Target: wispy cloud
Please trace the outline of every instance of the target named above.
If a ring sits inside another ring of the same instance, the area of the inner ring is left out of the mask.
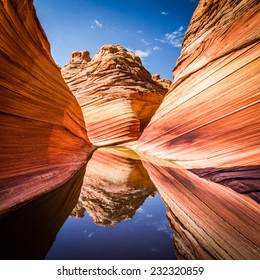
[[[164,11],[163,12],[162,10],[161,15],[168,15],[168,12]]]
[[[145,50],[134,50],[130,48],[128,48],[126,49],[135,53],[135,54],[141,58],[145,58],[149,56],[151,53],[151,51],[149,49]],[[143,210],[144,209],[140,208],[136,211],[142,213],[144,212],[142,212]]]
[[[88,233],[88,238],[90,238],[96,233],[92,232],[89,234]]]
[[[184,34],[184,28],[185,27],[181,26],[177,30],[171,33],[166,33],[162,39],[155,39],[158,41],[162,43],[167,43],[175,47],[181,47],[182,43],[182,41]]]
[[[144,213],[144,211],[142,207],[141,207],[137,209],[136,212],[143,213]]]
[[[154,49],[152,50],[156,50],[155,51],[162,49],[160,47],[156,46],[152,48]]]
[[[97,27],[102,28],[102,25],[100,21],[96,20],[94,20],[94,24],[95,23]]]
[[[141,58],[145,58],[149,56],[150,55],[150,51],[148,50],[145,51],[141,50],[135,50],[135,52],[134,50],[135,54]]]
[[[151,43],[145,40],[146,39],[141,39],[140,41],[145,45],[147,46],[151,44]]]

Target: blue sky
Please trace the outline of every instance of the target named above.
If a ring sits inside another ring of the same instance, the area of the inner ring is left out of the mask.
[[[152,74],[160,74],[162,78],[172,79],[172,70],[179,55],[181,50],[181,44],[182,38],[189,24],[192,15],[199,0],[101,0],[35,0],[34,2],[38,16],[50,42],[52,54],[56,63],[63,67],[68,61],[73,51],[80,50],[88,50],[92,58],[102,45],[111,44],[119,44],[128,49],[135,51],[141,58],[146,69]]]

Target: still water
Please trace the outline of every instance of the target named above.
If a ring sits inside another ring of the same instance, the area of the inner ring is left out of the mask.
[[[106,226],[96,225],[86,211],[84,218],[76,219],[71,217],[67,219],[57,235],[56,239],[48,253],[46,259],[128,259],[175,259],[172,233],[166,218],[166,208],[158,194],[153,198],[147,198],[142,206],[137,209],[135,215],[129,220],[122,221],[113,226]]]
[[[42,196],[0,220],[0,259],[90,259],[94,260],[123,259],[249,259],[260,259],[260,208],[258,203],[245,195],[238,193],[223,185],[204,179],[174,163],[136,154],[132,151],[121,147],[104,147],[96,150],[89,161],[71,178],[64,185],[53,191]]]
[[[71,179],[62,187],[32,202],[0,221],[1,233],[1,259],[8,259],[127,259],[176,259],[174,249],[172,232],[166,214],[166,207],[141,162],[134,153],[130,151],[130,158],[126,157],[128,152],[122,152],[112,149],[97,149],[88,163]]]

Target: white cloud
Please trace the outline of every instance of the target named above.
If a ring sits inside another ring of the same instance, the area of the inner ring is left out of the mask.
[[[156,46],[152,48],[154,49],[152,50],[156,50],[154,51],[159,50],[161,49],[161,48],[157,46]]]
[[[163,12],[162,10],[161,15],[168,15],[168,12],[164,11]]]
[[[140,50],[135,50],[137,51],[134,51],[136,55],[140,57],[141,58],[145,58],[149,56],[150,55],[150,51],[148,50],[144,51]]]
[[[97,20],[94,20],[94,24],[95,23],[97,27],[102,28],[102,24]]]
[[[89,234],[88,233],[88,238],[90,238],[96,233],[92,232]]]
[[[151,43],[145,40],[146,39],[141,39],[140,41],[145,45],[147,46],[151,44]]]
[[[184,28],[185,27],[181,26],[177,30],[171,33],[166,33],[162,39],[155,39],[158,41],[162,43],[167,43],[175,47],[181,47],[182,43],[183,35],[184,37],[184,31],[183,33]]]

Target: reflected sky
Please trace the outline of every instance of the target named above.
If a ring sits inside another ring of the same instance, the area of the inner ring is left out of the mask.
[[[176,259],[173,247],[173,237],[166,216],[166,207],[161,199],[160,195],[156,194],[155,197],[148,197],[140,208],[136,212],[132,219],[122,221],[114,226],[109,226],[105,227],[96,225],[86,212],[84,218],[80,219],[69,217],[60,230],[52,247],[48,253],[46,259],[133,259]]]

